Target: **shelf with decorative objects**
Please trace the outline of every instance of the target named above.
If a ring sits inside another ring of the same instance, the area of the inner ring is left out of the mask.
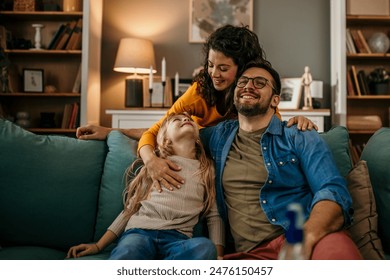
[[[102,22],[102,0],[93,0],[94,8],[91,0],[85,0],[80,11],[11,11],[0,11],[0,31],[4,38],[1,42],[2,54],[9,62],[6,75],[2,75],[0,95],[0,115],[16,122],[18,113],[26,113],[30,117],[28,124],[25,128],[35,133],[74,134],[77,126],[91,122],[96,123],[99,119],[98,112],[88,109],[98,105],[99,99],[91,100],[89,96],[94,94],[91,89],[92,83],[100,80],[100,72],[100,66],[93,60],[89,58],[88,53],[100,56],[99,42],[102,34],[98,33],[92,39],[89,35],[90,26],[101,26]],[[25,83],[30,83],[26,77],[26,70],[29,77],[35,74],[39,74],[38,87],[29,88]],[[64,122],[64,118],[68,113],[70,105],[74,106],[72,112],[74,121]],[[43,115],[54,116],[54,122],[46,122],[41,119]],[[57,8],[61,10],[66,1],[56,0]],[[94,86],[95,91],[100,89]],[[92,101],[87,105],[87,100]]]

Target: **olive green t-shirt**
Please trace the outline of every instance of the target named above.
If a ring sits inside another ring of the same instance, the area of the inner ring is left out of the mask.
[[[283,233],[282,228],[271,224],[268,220],[260,205],[260,195],[261,189],[267,179],[267,175],[261,150],[260,140],[265,129],[253,132],[246,132],[239,129],[228,155],[223,175],[223,182],[225,197],[227,205],[229,222],[232,235],[234,239],[237,252],[245,252],[252,249],[262,242],[270,240]]]

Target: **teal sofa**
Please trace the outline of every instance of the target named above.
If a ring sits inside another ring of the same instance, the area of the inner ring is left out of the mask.
[[[106,141],[85,141],[57,135],[36,135],[21,128],[6,120],[0,119],[0,259],[10,260],[15,259],[64,259],[69,247],[81,243],[88,243],[98,240],[122,208],[122,194],[125,183],[125,170],[135,160],[137,143],[117,131],[111,132]],[[385,204],[390,201],[390,174],[389,170],[390,140],[390,128],[377,133],[378,140],[374,138],[368,143],[363,155],[367,160],[370,172],[373,177],[374,190],[378,188],[378,200],[379,226],[383,247],[390,253],[389,207]],[[348,131],[342,127],[335,127],[322,135],[331,148],[341,173],[346,177],[352,168],[348,145]],[[86,257],[83,259],[107,259],[111,248],[108,248],[100,254]],[[386,147],[387,157],[380,150]]]

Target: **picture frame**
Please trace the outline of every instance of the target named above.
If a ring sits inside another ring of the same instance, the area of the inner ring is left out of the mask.
[[[162,84],[161,76],[153,76],[153,89],[152,96],[150,96],[149,89],[149,77],[144,77],[143,82],[143,106],[151,108],[151,107],[158,108],[170,108],[172,105],[172,88],[171,81],[170,77],[166,76],[166,82],[164,92],[164,97],[162,94],[163,87]],[[164,103],[163,101],[164,98]]]
[[[171,79],[172,87],[172,95],[173,103],[185,93],[192,84],[193,80],[191,79],[179,79],[178,90],[176,92],[175,79]]]
[[[190,0],[189,14],[189,43],[203,43],[211,33],[218,28],[228,24],[236,26],[245,25],[243,26],[248,26],[251,31],[253,28],[253,0],[236,0],[233,5],[230,0]]]
[[[302,78],[282,78],[281,81],[281,87],[280,102],[278,106],[279,109],[299,109],[301,99],[302,89]]]
[[[42,93],[44,90],[44,70],[42,69],[23,69],[23,91],[25,92],[38,93]]]

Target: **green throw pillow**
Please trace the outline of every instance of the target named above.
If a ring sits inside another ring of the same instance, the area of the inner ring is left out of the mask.
[[[337,166],[341,175],[345,177],[349,172],[352,168],[352,162],[350,157],[349,144],[349,134],[346,128],[342,126],[335,126],[328,131],[320,134],[326,142],[331,150]]]

